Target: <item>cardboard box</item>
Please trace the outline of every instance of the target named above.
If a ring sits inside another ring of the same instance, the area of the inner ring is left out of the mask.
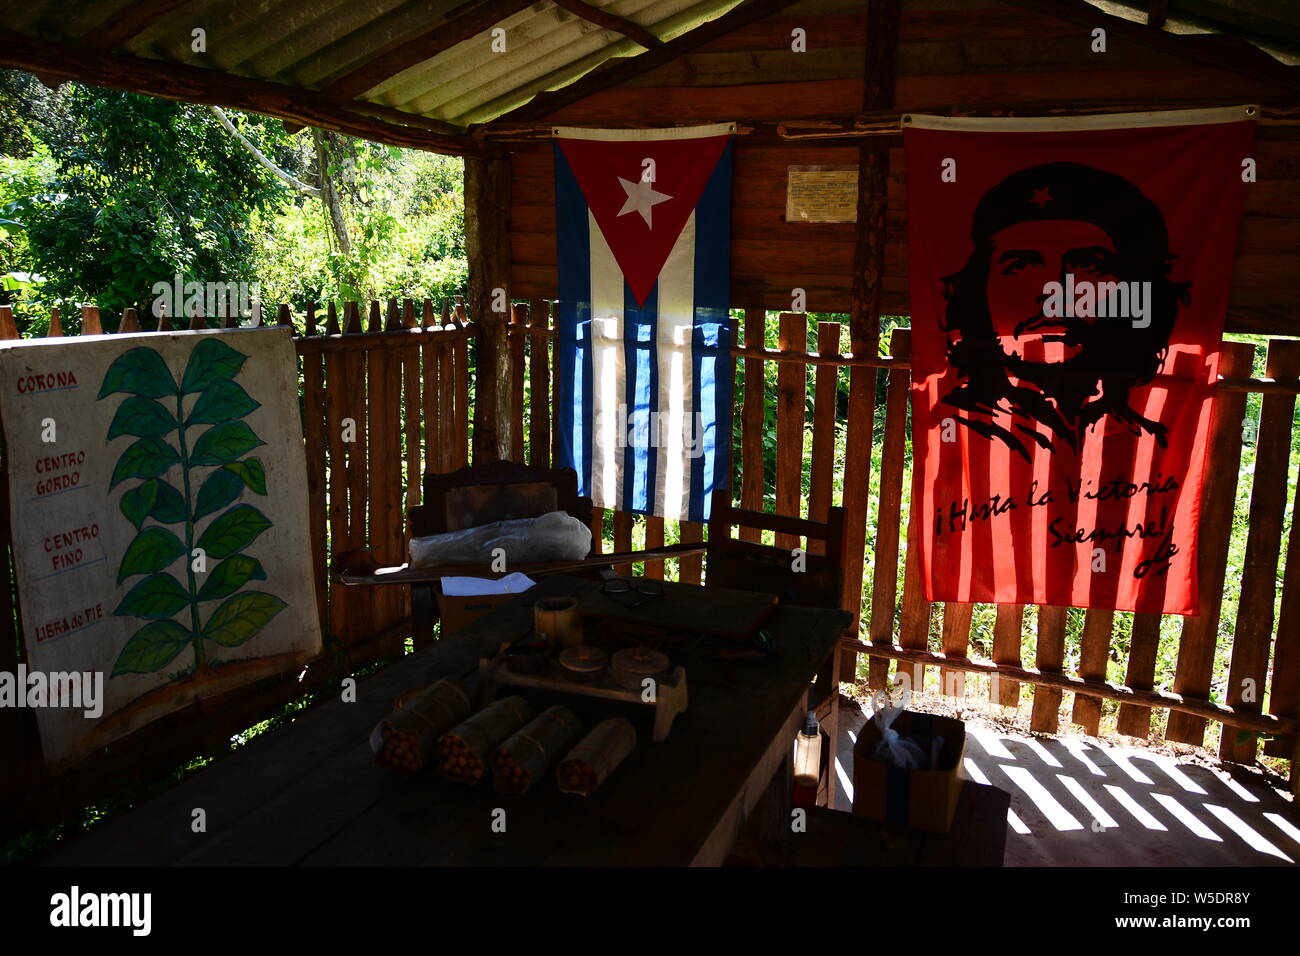
[[[493,609],[515,598],[517,594],[509,593],[456,596],[450,596],[439,592],[438,596],[441,619],[441,636],[445,638],[468,625]]]
[[[853,813],[857,816],[934,832],[946,832],[950,829],[964,779],[965,728],[962,721],[946,717],[903,711],[892,724],[901,736],[913,739],[929,755],[932,738],[943,737],[937,770],[912,770],[895,767],[871,756],[882,735],[871,719],[863,727],[854,748],[854,784]]]

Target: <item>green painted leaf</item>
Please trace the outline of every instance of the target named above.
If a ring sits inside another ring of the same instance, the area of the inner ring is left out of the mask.
[[[116,661],[111,676],[132,673],[150,674],[167,665],[184,649],[191,644],[191,632],[173,620],[158,620],[145,625],[134,634],[124,647]]]
[[[284,601],[273,595],[264,592],[246,591],[229,598],[214,611],[203,630],[203,637],[227,647],[239,646],[253,637],[277,614],[287,606]]]
[[[150,513],[153,518],[165,524],[173,524],[186,521],[187,517],[186,503],[179,490],[163,479],[156,479],[158,487],[157,500]]]
[[[187,364],[182,381],[182,391],[186,394],[204,390],[215,382],[225,379],[232,379],[239,371],[247,357],[216,337],[205,337],[194,349]]]
[[[151,398],[176,395],[176,385],[171,373],[158,352],[151,348],[142,346],[131,349],[115,359],[107,371],[98,396],[101,399],[118,391]]]
[[[263,444],[245,422],[227,422],[210,427],[199,438],[195,444],[190,459],[192,465],[222,465],[232,462],[240,456]]]
[[[249,556],[236,554],[220,562],[207,576],[198,593],[198,600],[205,601],[225,597],[234,592],[251,579],[264,580],[268,576],[258,560]]]
[[[118,585],[134,574],[150,574],[164,570],[185,552],[185,547],[176,535],[167,529],[156,527],[150,527],[138,533],[124,554],[117,578]]]
[[[264,466],[259,458],[249,458],[244,460],[233,462],[225,466],[225,469],[239,476],[249,489],[260,495],[266,496],[266,479]]]
[[[127,491],[122,497],[120,504],[120,509],[124,515],[133,525],[138,530],[155,505],[157,499],[159,483],[157,479],[149,479],[138,486]]]
[[[160,619],[169,619],[189,603],[189,594],[170,574],[158,573],[143,579],[133,586],[113,613],[117,615],[124,615]]]
[[[179,453],[169,444],[156,437],[149,437],[139,439],[127,448],[118,460],[110,484],[110,488],[114,487],[122,481],[132,477],[153,478],[164,473],[173,465],[180,461]]]
[[[247,504],[238,504],[210,523],[196,543],[197,547],[203,548],[209,557],[224,558],[244,548],[272,524],[257,508]]]
[[[187,424],[218,423],[240,419],[259,407],[260,403],[252,399],[240,385],[228,379],[219,379],[206,388],[199,396],[187,420]]]
[[[155,437],[167,434],[176,429],[177,423],[174,416],[159,402],[151,398],[133,396],[124,400],[119,406],[110,426],[107,437],[109,441],[123,435],[146,437]]]
[[[244,483],[237,475],[222,467],[213,471],[204,482],[197,495],[194,517],[196,521],[205,516],[219,510],[237,499],[244,489]]]

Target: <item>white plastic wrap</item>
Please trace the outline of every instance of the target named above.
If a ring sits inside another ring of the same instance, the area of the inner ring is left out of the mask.
[[[507,520],[438,535],[414,538],[410,542],[411,568],[425,569],[448,565],[492,564],[495,549],[503,549],[507,564],[580,559],[586,557],[591,548],[591,531],[586,525],[564,512],[554,511],[536,518]]]
[[[891,725],[905,709],[911,697],[911,691],[904,691],[897,704],[886,691],[880,690],[873,697],[873,720],[880,732],[882,738],[873,750],[872,757],[900,768],[917,769],[928,769],[930,759],[923,749],[911,739],[902,737]]]

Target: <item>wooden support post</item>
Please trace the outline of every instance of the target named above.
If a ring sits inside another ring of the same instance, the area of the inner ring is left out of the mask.
[[[469,315],[480,327],[475,389],[473,458],[476,464],[509,459],[513,449],[511,410],[511,387],[512,367],[508,337],[508,302],[510,178],[508,158],[501,157],[467,159],[465,165],[465,236],[470,275]],[[501,306],[503,311],[494,311],[493,305]]]
[[[850,306],[850,338],[853,354],[876,354],[878,350],[880,301],[885,270],[887,188],[889,144],[877,138],[864,141],[859,150],[857,229]],[[865,557],[866,527],[877,369],[855,368],[851,370],[843,502],[846,515],[846,561],[841,606],[854,616],[850,632],[855,638],[859,632]],[[871,0],[867,3],[863,111],[890,108],[894,100],[900,15],[898,0]],[[844,680],[856,679],[856,653],[845,651],[840,666]]]

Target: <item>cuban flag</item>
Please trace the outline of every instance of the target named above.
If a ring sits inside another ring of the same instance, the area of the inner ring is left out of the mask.
[[[559,291],[556,346],[559,366],[556,391],[560,465],[574,468],[582,491],[597,507],[699,522],[707,520],[712,489],[728,486],[733,368],[729,289],[731,160],[734,124],[660,130],[606,130],[559,128],[554,130]]]

